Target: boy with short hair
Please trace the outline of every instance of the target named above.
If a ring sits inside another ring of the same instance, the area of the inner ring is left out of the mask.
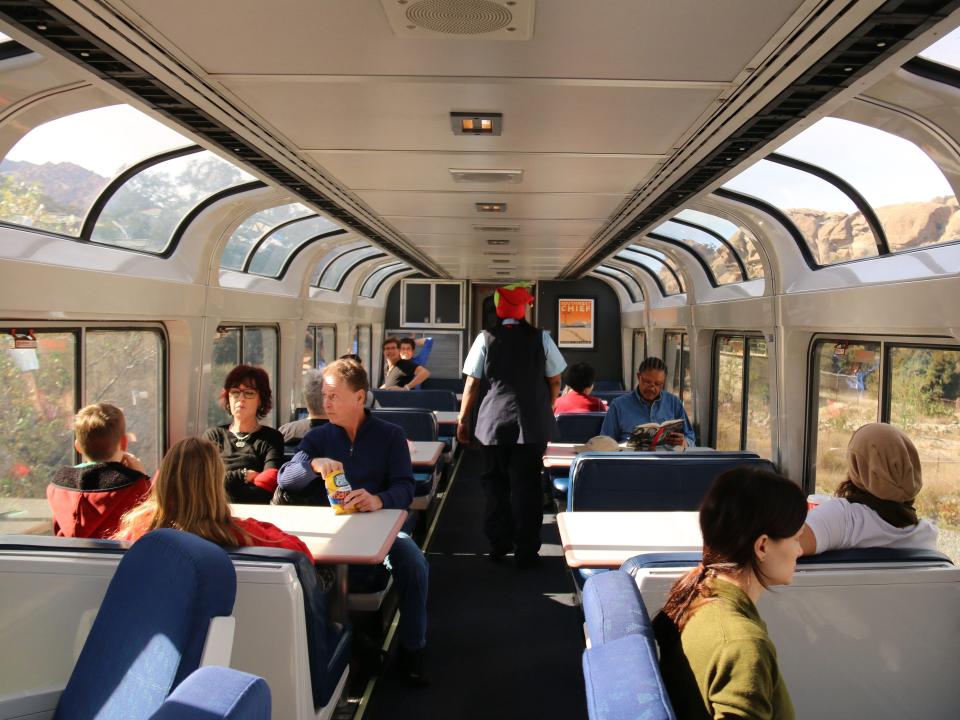
[[[82,408],[74,418],[75,446],[84,461],[76,466],[65,466],[58,469],[47,489],[46,495],[52,511],[54,532],[57,536],[94,538],[104,538],[112,536],[119,526],[122,515],[140,503],[150,490],[150,482],[139,459],[127,451],[127,439],[124,414],[120,409],[107,403],[96,403]]]

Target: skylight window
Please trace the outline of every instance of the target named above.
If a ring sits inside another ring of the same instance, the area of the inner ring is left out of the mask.
[[[290,203],[260,211],[252,215],[239,226],[232,234],[226,245],[221,258],[221,267],[237,270],[242,270],[247,256],[253,246],[275,227],[283,223],[313,214],[312,210],[299,203]]]
[[[960,70],[960,27],[950,33],[919,53],[919,57],[948,66],[955,69]]]
[[[314,215],[300,219],[278,228],[268,236],[257,249],[249,265],[250,272],[273,277],[278,277],[291,256],[305,245],[320,237],[340,230],[340,227],[323,217]]]
[[[660,225],[651,232],[682,244],[697,255],[707,270],[713,284],[729,284],[741,282],[745,279],[734,253],[720,240],[705,230],[670,220]]]
[[[663,295],[672,295],[684,292],[679,276],[666,262],[659,259],[654,255],[665,256],[654,250],[634,246],[618,253],[614,257],[638,267],[642,268],[649,273],[658,285]]]
[[[0,219],[6,222],[76,237],[80,235],[87,214],[98,196],[115,176],[138,162],[166,151],[191,146],[191,141],[129,105],[115,105],[77,113],[53,120],[38,126],[25,135],[10,151],[0,165]]]
[[[763,268],[758,249],[758,243],[755,237],[749,231],[726,219],[716,215],[692,209],[684,209],[676,215],[676,219],[682,220],[710,231],[725,238],[738,254],[746,269],[749,279],[763,278]]]

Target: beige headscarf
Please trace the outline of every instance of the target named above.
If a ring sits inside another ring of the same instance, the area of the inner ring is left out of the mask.
[[[852,435],[847,448],[848,467],[847,482],[842,484],[838,493],[852,502],[858,502],[868,505],[878,512],[885,521],[898,527],[902,527],[919,522],[913,507],[913,501],[922,488],[922,472],[918,452],[908,437],[900,430],[886,423],[871,423],[861,427]]]

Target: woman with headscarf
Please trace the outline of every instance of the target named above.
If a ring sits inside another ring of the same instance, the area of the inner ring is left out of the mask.
[[[918,518],[913,502],[922,488],[922,473],[918,452],[908,437],[900,430],[886,423],[871,423],[861,427],[852,436],[847,447],[848,469],[846,480],[839,485],[834,497],[811,509],[801,535],[801,546],[805,555],[840,549],[860,547],[898,547],[936,550],[937,546],[937,530],[929,521]]]

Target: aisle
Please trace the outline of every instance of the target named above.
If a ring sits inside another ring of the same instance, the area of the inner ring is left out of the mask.
[[[583,641],[580,612],[573,604],[572,583],[560,553],[559,539],[552,515],[545,517],[541,566],[519,571],[511,560],[498,565],[488,560],[481,524],[483,497],[478,475],[479,457],[468,451],[461,464],[427,554],[431,573],[428,605],[431,688],[411,689],[389,672],[378,681],[363,720],[426,720],[443,717],[488,720],[492,718],[586,718],[581,661]]]

